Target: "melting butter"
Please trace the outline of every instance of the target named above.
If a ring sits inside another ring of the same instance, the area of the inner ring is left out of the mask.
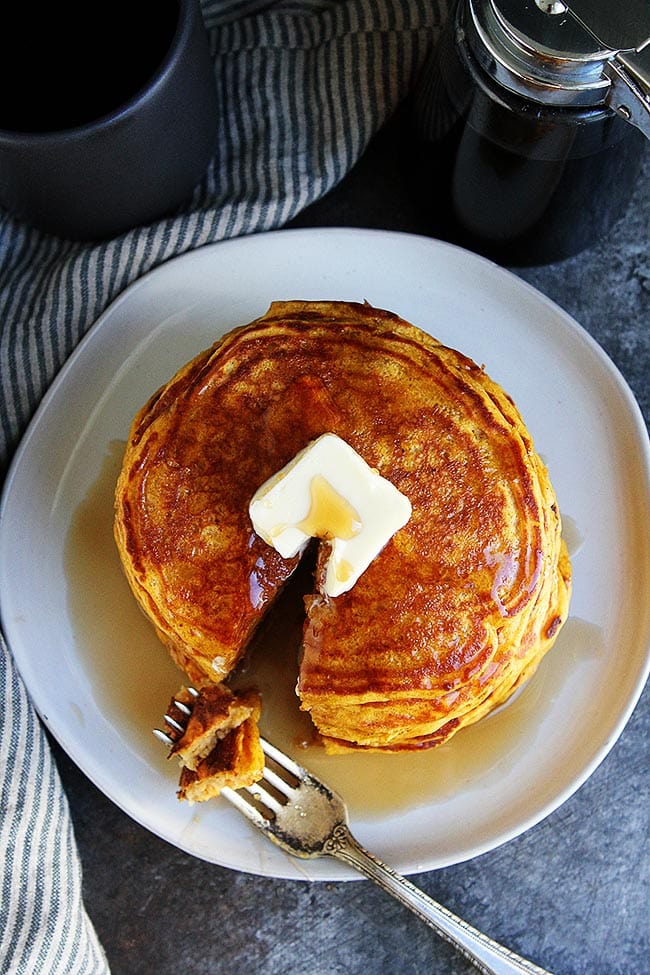
[[[293,557],[302,551],[311,537],[329,540],[330,553],[326,568],[324,590],[327,595],[336,596],[348,591],[397,531],[405,525],[411,516],[411,504],[398,488],[368,465],[352,447],[336,435],[326,433],[309,444],[290,462],[261,486],[250,501],[249,511],[254,531],[285,558]]]

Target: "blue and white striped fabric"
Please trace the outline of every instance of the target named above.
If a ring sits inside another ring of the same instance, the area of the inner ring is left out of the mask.
[[[4,642],[0,640],[0,695],[2,702],[0,737],[0,846],[2,853],[2,887],[0,891],[0,971],[14,975],[33,973],[104,973],[108,971],[102,950],[85,913],[81,897],[81,869],[75,846],[66,800],[41,727],[8,655]]]
[[[131,282],[165,260],[206,243],[280,227],[342,180],[404,96],[446,13],[446,0],[203,0],[203,12],[209,33],[220,103],[220,120],[215,158],[189,205],[179,215],[95,246],[46,236],[0,210],[0,476],[4,474],[13,452],[45,390],[74,347],[103,309]],[[10,975],[106,975],[109,968],[81,900],[81,872],[66,801],[45,737],[4,643],[0,637],[0,848],[2,855],[0,906],[0,974]]]

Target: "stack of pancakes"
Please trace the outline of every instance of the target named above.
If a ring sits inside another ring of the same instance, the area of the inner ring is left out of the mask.
[[[179,667],[194,681],[219,683],[229,678],[270,605],[295,570],[299,558],[285,559],[253,532],[248,504],[258,487],[323,432],[339,435],[410,500],[413,513],[407,525],[396,533],[348,593],[329,599],[321,590],[329,543],[321,541],[313,591],[308,597],[296,692],[328,749],[412,750],[436,745],[505,701],[532,673],[567,617],[571,568],[561,537],[560,514],[548,474],[510,397],[473,362],[391,313],[360,304],[339,302],[278,302],[260,319],[232,331],[180,370],[139,412],[132,426],[116,491],[116,539],[131,588]]]

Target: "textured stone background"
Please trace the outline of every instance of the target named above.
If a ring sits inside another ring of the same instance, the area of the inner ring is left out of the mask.
[[[57,747],[56,752],[70,801],[84,867],[86,901],[116,975],[206,975],[210,973],[277,975],[467,975],[475,970],[416,919],[370,882],[313,883],[276,881],[240,874],[193,859],[146,832],[100,794]],[[646,690],[620,740],[591,778],[570,800],[527,834],[476,860],[414,878],[425,891],[482,930],[559,975],[642,975],[650,970],[647,916],[650,890],[648,752],[650,737],[650,691]],[[650,418],[650,233],[650,150],[626,215],[609,235],[580,256],[552,265],[515,271],[569,312],[597,339],[626,376],[649,422]],[[383,133],[342,186],[295,222],[301,226],[348,225],[426,232],[424,218],[404,178],[404,152],[398,131]]]

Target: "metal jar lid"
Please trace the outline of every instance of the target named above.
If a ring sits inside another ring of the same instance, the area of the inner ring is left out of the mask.
[[[460,6],[462,21],[460,26],[475,57],[484,70],[503,87],[535,102],[551,106],[578,108],[606,106],[650,136],[650,3],[646,0],[623,0],[615,12],[606,0],[466,0],[465,10]]]

